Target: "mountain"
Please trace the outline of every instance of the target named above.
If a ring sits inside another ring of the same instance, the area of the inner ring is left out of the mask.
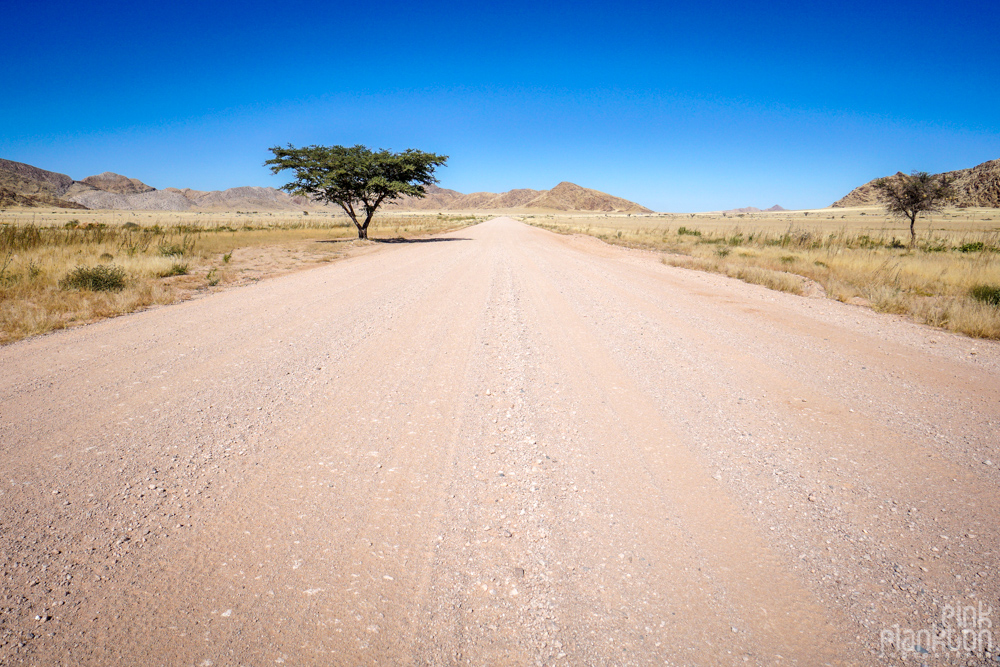
[[[0,158],[0,205],[5,206],[13,205],[26,206],[54,206],[68,208],[84,208],[79,205],[65,202],[62,197],[74,183],[73,179],[64,174],[48,171],[29,165]]]
[[[0,206],[48,206],[87,209],[182,211],[191,209],[208,210],[292,210],[319,209],[324,207],[302,197],[294,197],[274,188],[256,187],[241,187],[209,192],[186,189],[169,188],[158,190],[138,180],[110,172],[106,172],[76,181],[67,175],[48,171],[23,163],[0,159]]]
[[[761,209],[752,206],[733,209],[722,211],[723,214],[734,215],[741,214],[765,212],[782,212],[788,210],[779,205],[775,205],[766,209]]]
[[[110,172],[104,172],[101,174],[84,178],[81,182],[103,191],[120,194],[137,194],[156,190],[136,179],[131,179],[121,175]]]
[[[525,208],[541,208],[568,211],[622,212],[649,213],[651,210],[633,202],[598,191],[586,188],[567,182],[562,182],[552,189],[542,193],[525,204]]]
[[[391,204],[390,208],[397,210],[425,210],[490,211],[517,209],[537,209],[563,211],[647,213],[651,210],[630,201],[595,190],[586,188],[567,182],[562,182],[550,190],[515,189],[502,193],[479,192],[466,194],[433,186],[427,187],[427,196],[423,198],[405,197]]]
[[[219,191],[212,191],[204,192],[187,189],[178,191],[194,203],[196,207],[203,209],[240,210],[300,210],[306,208],[320,208],[321,206],[304,197],[290,195],[274,188],[257,186],[242,186]]]
[[[947,172],[943,174],[952,182],[956,196],[955,205],[960,206],[989,207],[1000,208],[1000,159],[986,162],[971,168]],[[833,208],[848,207],[871,206],[880,204],[875,191],[874,184],[878,178],[856,188],[839,200],[832,204]],[[900,176],[902,172],[897,172],[892,178]]]
[[[245,186],[216,191],[169,188],[158,190],[138,180],[108,171],[76,181],[67,175],[47,171],[22,163],[0,159],[0,206],[21,205],[57,206],[94,209],[183,211],[188,210],[315,210],[331,207],[269,187]],[[430,185],[424,198],[405,197],[388,205],[389,209],[401,211],[484,210],[534,209],[568,211],[645,213],[651,210],[627,200],[563,181],[550,190],[515,189],[502,193],[479,192],[467,194]]]

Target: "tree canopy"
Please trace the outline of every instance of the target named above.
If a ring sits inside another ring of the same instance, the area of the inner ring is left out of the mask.
[[[939,211],[942,205],[953,197],[953,187],[944,175],[934,176],[924,172],[913,171],[910,176],[900,173],[892,177],[878,179],[873,185],[880,200],[890,214],[910,220],[911,247],[916,244],[915,221],[921,212]]]
[[[293,170],[296,179],[281,187],[286,192],[341,206],[357,227],[359,239],[367,239],[370,222],[379,206],[406,195],[422,198],[426,193],[425,187],[437,182],[434,173],[435,168],[445,164],[448,157],[411,149],[396,153],[383,149],[375,151],[361,145],[351,147],[318,145],[296,148],[290,144],[286,147],[277,146],[269,149],[275,156],[263,164],[276,174],[285,170]]]

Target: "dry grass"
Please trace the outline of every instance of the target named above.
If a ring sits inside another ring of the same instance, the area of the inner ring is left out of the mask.
[[[228,213],[212,214],[151,212],[147,213],[24,209],[0,213],[0,345],[29,336],[184,299],[191,296],[326,262],[382,238],[413,237],[457,228],[479,221],[472,217],[389,215],[378,218],[369,231],[373,241],[359,242],[352,224],[345,218],[328,215]],[[125,286],[116,290],[74,289],[65,278],[81,267],[88,271],[98,267],[124,270]]]
[[[909,249],[907,226],[886,217],[877,209],[828,209],[819,211],[751,214],[740,217],[705,214],[601,217],[537,216],[524,221],[561,233],[585,233],[615,244],[663,250],[665,263],[718,273],[792,293],[802,293],[810,280],[822,287],[829,298],[867,305],[879,311],[904,315],[925,323],[976,337],[1000,339],[1000,308],[983,295],[1000,288],[1000,211],[993,209],[954,209],[919,222],[920,233],[916,247]]]

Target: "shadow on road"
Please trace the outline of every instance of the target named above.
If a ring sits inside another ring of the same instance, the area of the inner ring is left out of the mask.
[[[410,239],[399,237],[394,238],[371,238],[367,240],[373,243],[387,243],[392,244],[403,243],[407,244],[414,243],[428,243],[454,241],[469,241],[473,239],[462,237],[436,238],[416,238]],[[341,243],[349,243],[359,240],[355,238],[349,238],[345,239],[335,239],[317,240],[316,243],[328,243],[332,244]]]
[[[370,241],[380,243],[428,243],[439,242],[462,241],[469,241],[473,239],[462,237],[434,238],[416,238],[410,239],[399,237],[394,238],[376,239],[369,239]]]

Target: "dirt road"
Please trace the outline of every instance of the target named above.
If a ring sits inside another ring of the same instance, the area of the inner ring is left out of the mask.
[[[902,653],[888,639],[927,629],[939,634],[947,605],[976,607],[980,621],[998,606],[1000,345],[962,338],[832,301],[791,296],[720,277],[665,266],[652,254],[547,232],[499,219],[431,240],[397,244],[338,263],[192,301],[17,343],[0,350],[0,663],[52,665],[411,664],[644,665],[968,663],[988,658],[931,646]]]

